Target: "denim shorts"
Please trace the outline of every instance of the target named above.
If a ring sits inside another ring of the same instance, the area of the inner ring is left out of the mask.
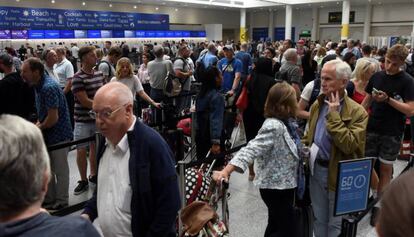
[[[96,130],[96,126],[94,122],[89,123],[79,122],[75,122],[74,131],[74,140],[77,140],[89,137],[95,135]],[[84,148],[88,146],[89,144],[87,141],[86,143],[79,144],[78,143],[77,148]]]
[[[382,135],[375,133],[367,132],[366,136],[365,157],[375,157],[379,158],[380,162],[386,164],[393,164],[397,158],[399,154],[401,145],[402,137],[400,136],[396,136]]]

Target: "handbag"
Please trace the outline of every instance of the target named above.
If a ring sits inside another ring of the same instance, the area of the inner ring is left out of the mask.
[[[236,107],[241,111],[247,110],[246,109],[248,105],[248,95],[247,84],[250,80],[251,79],[251,75],[249,75],[245,82],[243,84],[242,90],[238,99],[236,103]]]
[[[199,201],[195,201],[187,206],[181,210],[181,220],[184,226],[183,236],[213,237],[223,237],[228,236],[228,232],[227,228],[223,222],[219,220],[219,218],[217,214],[213,208],[205,202]]]

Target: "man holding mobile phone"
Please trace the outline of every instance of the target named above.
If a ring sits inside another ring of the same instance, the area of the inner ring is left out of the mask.
[[[393,164],[398,156],[404,131],[406,117],[414,116],[414,81],[412,77],[400,68],[404,65],[408,53],[407,49],[401,44],[396,44],[387,51],[385,59],[385,71],[375,73],[371,78],[366,88],[367,95],[362,103],[365,109],[371,108],[371,112],[367,128],[366,149],[365,153],[366,157],[378,157],[380,162],[380,177],[378,188],[379,196],[385,188],[390,183],[392,176]],[[375,225],[375,220],[379,209],[378,207],[373,209],[371,220],[371,225]]]

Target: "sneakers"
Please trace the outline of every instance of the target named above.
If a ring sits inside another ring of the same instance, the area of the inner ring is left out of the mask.
[[[95,185],[97,184],[97,175],[92,175],[94,176],[90,175],[88,179],[89,181],[90,182]]]
[[[79,180],[81,181],[78,181],[78,185],[77,186],[74,190],[74,195],[78,195],[88,190],[88,181],[83,180]]]
[[[375,227],[377,219],[380,209],[379,207],[373,207],[371,211],[370,225],[373,227]]]

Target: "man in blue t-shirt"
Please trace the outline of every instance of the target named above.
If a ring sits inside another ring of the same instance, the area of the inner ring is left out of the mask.
[[[252,65],[253,64],[252,60],[252,56],[247,52],[247,47],[248,49],[247,43],[242,43],[241,48],[240,46],[240,51],[236,53],[235,57],[241,61],[243,65],[242,70],[242,81],[250,74]]]
[[[250,54],[248,52],[247,54],[248,47],[247,43],[242,43],[241,46],[241,50],[235,54],[235,58],[239,59],[242,63],[242,81],[247,77],[251,70],[252,62],[252,58]]]
[[[223,49],[226,58],[221,59],[218,63],[218,68],[221,72],[223,76],[223,80],[221,90],[222,93],[226,93],[231,97],[238,91],[242,70],[242,62],[238,59],[234,57],[234,52],[232,46],[225,46]]]
[[[210,66],[217,65],[218,59],[216,55],[216,54],[217,49],[215,45],[216,44],[210,43],[207,48],[207,49],[202,51],[197,61],[197,62],[201,62],[203,63],[205,68],[207,68]]]

